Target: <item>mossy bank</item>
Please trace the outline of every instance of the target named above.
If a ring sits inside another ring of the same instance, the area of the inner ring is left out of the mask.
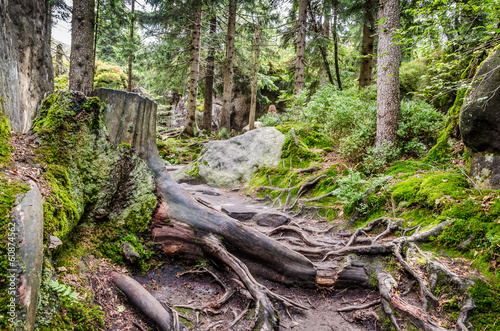
[[[92,304],[92,292],[86,288],[76,289],[61,283],[56,271],[63,266],[77,275],[85,269],[79,261],[88,254],[110,258],[116,262],[124,262],[122,246],[125,242],[140,255],[136,261],[129,261],[139,267],[145,268],[152,253],[150,248],[145,246],[141,237],[147,231],[151,216],[157,204],[154,179],[146,165],[126,143],[114,149],[108,141],[108,133],[103,114],[106,106],[97,98],[87,98],[81,94],[69,92],[57,92],[46,97],[33,124],[33,132],[39,147],[36,151],[42,171],[42,181],[47,184],[44,207],[44,262],[42,274],[41,296],[37,312],[37,328],[41,330],[91,330],[104,327],[102,310]],[[56,236],[64,243],[55,249],[49,249],[49,236]],[[6,187],[14,193],[22,191],[24,187],[12,185]],[[9,210],[13,202],[9,200],[1,211]],[[5,184],[0,177],[0,186]]]

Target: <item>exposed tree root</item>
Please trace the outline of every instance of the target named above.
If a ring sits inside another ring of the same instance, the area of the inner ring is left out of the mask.
[[[210,255],[218,258],[232,269],[238,276],[252,296],[255,302],[256,324],[254,329],[265,330],[273,330],[277,327],[278,323],[273,304],[271,303],[271,299],[279,301],[286,307],[293,307],[306,310],[307,307],[272,292],[264,286],[257,282],[249,271],[246,265],[226,250],[215,236],[211,235],[203,236],[203,248],[208,251]]]
[[[303,242],[309,246],[317,247],[322,245],[311,241],[308,237],[300,228],[301,227],[295,227],[287,225],[283,225],[276,228],[268,232],[267,235],[271,236],[272,235],[276,233],[284,231],[288,231],[296,233],[303,241]]]
[[[354,306],[348,306],[336,309],[337,312],[344,312],[356,310],[365,309],[381,303],[381,299],[376,299],[378,300],[370,301],[370,302]]]
[[[178,277],[188,274],[199,274],[206,273],[212,276],[219,285],[223,288],[224,292],[221,298],[212,303],[201,306],[185,305],[176,305],[173,307],[189,309],[197,311],[200,311],[213,314],[219,314],[219,311],[213,309],[219,309],[224,304],[232,297],[235,292],[235,290],[229,288],[220,280],[218,276],[209,270],[205,268],[201,268],[200,270],[192,270],[179,274]]]

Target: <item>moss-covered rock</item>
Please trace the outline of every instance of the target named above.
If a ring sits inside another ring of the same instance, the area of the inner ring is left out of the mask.
[[[34,123],[34,131],[40,142],[39,153],[43,155],[41,161],[47,165],[44,177],[50,182],[52,194],[48,197],[45,206],[45,232],[51,232],[63,240],[78,223],[85,213],[90,217],[94,216],[97,209],[110,220],[126,226],[131,232],[145,231],[152,212],[156,205],[154,179],[144,162],[127,146],[123,145],[116,149],[112,148],[107,138],[107,130],[102,115],[103,105],[98,98],[82,98],[67,92],[57,92],[46,98]]]
[[[121,244],[127,240],[140,255],[139,266],[147,266],[143,259],[147,259],[152,255],[144,249],[137,234],[146,231],[157,202],[153,175],[145,163],[128,144],[122,144],[114,149],[108,140],[108,132],[103,116],[104,104],[97,98],[88,98],[73,92],[56,92],[45,99],[34,123],[34,129],[39,145],[37,152],[40,156],[39,161],[45,170],[43,177],[49,184],[50,194],[46,196],[44,225],[45,241],[51,233],[62,239],[64,245],[57,249],[52,257],[47,255],[47,262],[44,268],[44,280],[42,284],[42,297],[39,317],[37,321],[40,330],[69,329],[83,330],[90,321],[95,325],[99,324],[100,312],[92,308],[89,300],[79,301],[71,300],[58,291],[66,286],[54,283],[55,272],[50,259],[54,258],[54,265],[64,265],[64,261],[69,261],[74,265],[85,254],[90,253],[99,256],[107,256],[121,263],[115,258],[121,251]]]

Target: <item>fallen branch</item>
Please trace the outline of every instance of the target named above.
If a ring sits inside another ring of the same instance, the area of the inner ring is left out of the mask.
[[[176,325],[174,316],[165,309],[158,300],[157,300],[135,280],[128,276],[116,272],[112,272],[111,275],[113,282],[129,299],[131,303],[135,306],[149,318],[157,324],[162,331],[180,330],[173,327]],[[179,325],[180,328],[183,325]]]

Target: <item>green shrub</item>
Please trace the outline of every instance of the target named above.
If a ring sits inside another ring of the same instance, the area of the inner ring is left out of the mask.
[[[425,75],[427,74],[427,65],[424,59],[418,58],[409,62],[405,62],[401,64],[400,71],[400,88],[403,95],[418,93],[421,89],[424,82]]]
[[[398,146],[387,146],[382,149],[374,149],[374,145],[376,133],[376,89],[375,85],[359,91],[355,88],[339,91],[331,85],[327,84],[311,96],[309,103],[305,96],[305,92],[297,95],[297,99],[290,107],[287,114],[277,119],[282,121],[286,118],[297,118],[301,121],[308,123],[317,124],[321,131],[332,139],[334,145],[338,146],[338,152],[351,161],[362,163],[365,171],[372,172],[379,171],[388,163],[404,155],[419,157],[427,153],[427,147],[434,143],[434,136],[443,128],[443,115],[438,112],[430,105],[422,101],[403,100],[401,104],[401,120],[397,131],[398,141]]]
[[[281,123],[280,118],[281,117],[277,114],[271,113],[272,114],[266,113],[258,119],[262,124],[262,126],[268,126],[266,127],[272,126],[276,126]]]

